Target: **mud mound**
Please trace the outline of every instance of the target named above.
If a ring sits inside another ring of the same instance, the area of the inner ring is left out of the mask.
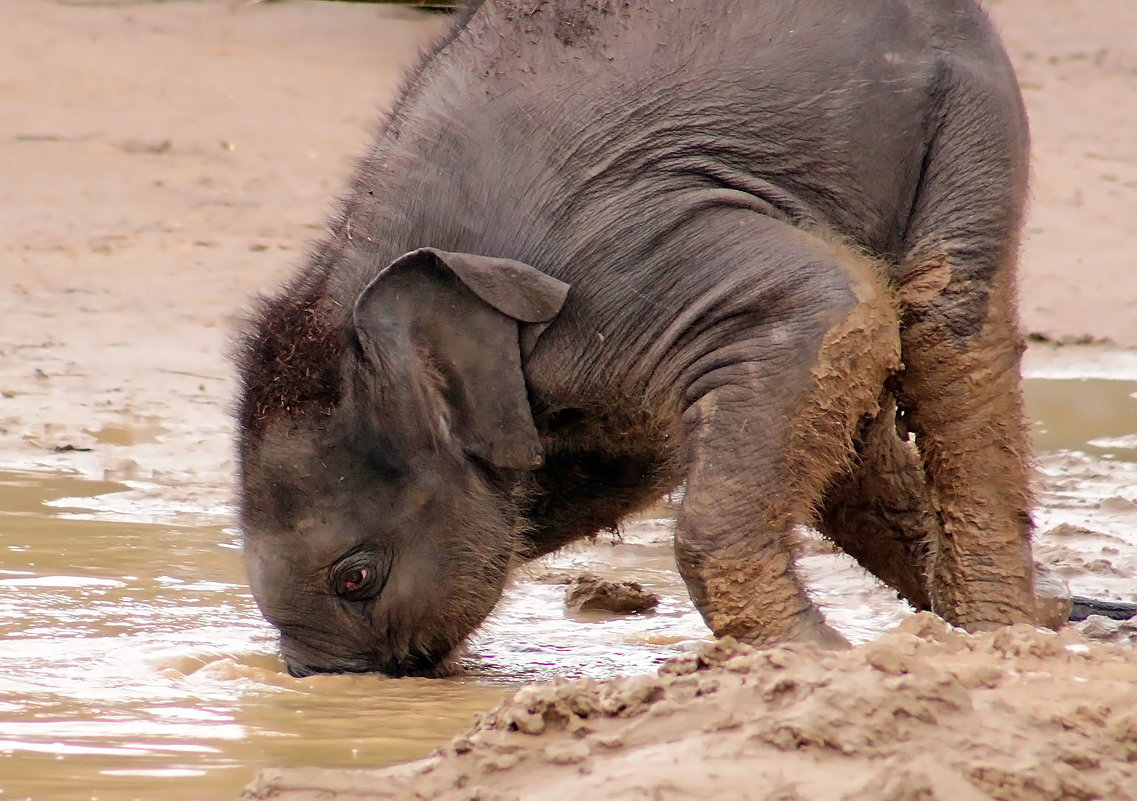
[[[1137,651],[1085,640],[1075,629],[1057,633],[1021,626],[981,635],[967,635],[924,613],[877,641],[846,652],[822,652],[812,646],[794,645],[759,651],[726,639],[664,665],[657,674],[599,683],[587,680],[526,687],[428,760],[387,771],[330,772],[315,770],[265,770],[244,798],[462,799],[695,798],[862,801],[1137,799]]]
[[[656,608],[660,600],[659,596],[647,590],[639,582],[630,581],[614,582],[605,580],[593,574],[587,573],[573,578],[566,593],[565,605],[569,610],[610,612],[617,614],[634,614],[647,612]]]

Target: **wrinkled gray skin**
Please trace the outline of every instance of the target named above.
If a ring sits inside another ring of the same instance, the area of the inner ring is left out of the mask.
[[[990,25],[971,0],[743,0],[728,2],[502,0],[474,5],[407,79],[403,93],[362,161],[332,229],[285,288],[262,301],[238,350],[241,508],[248,578],[261,611],[278,628],[289,671],[438,675],[498,601],[511,566],[600,531],[682,483],[686,488],[676,530],[677,564],[711,630],[761,644],[794,639],[841,645],[794,575],[793,525],[811,522],[912,603],[973,629],[1034,619],[1026,462],[1013,280],[1027,173],[1027,127],[1015,77]]]

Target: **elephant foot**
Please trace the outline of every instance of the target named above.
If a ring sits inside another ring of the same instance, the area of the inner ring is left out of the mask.
[[[851,643],[841,634],[829,625],[815,606],[809,604],[796,616],[783,620],[780,626],[770,626],[768,620],[760,628],[754,620],[749,621],[750,625],[740,625],[743,621],[736,619],[729,622],[727,626],[721,630],[715,630],[716,636],[720,637],[728,635],[759,648],[773,647],[793,642],[814,644],[826,650],[846,650],[852,647]]]

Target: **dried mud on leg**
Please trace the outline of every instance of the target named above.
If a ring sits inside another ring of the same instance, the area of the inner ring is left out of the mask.
[[[923,459],[940,521],[940,535],[931,550],[929,566],[932,608],[952,622],[972,629],[1035,620],[1028,486],[1029,443],[1020,386],[1020,342],[1015,325],[1009,278],[1005,278],[990,296],[988,322],[973,340],[960,343],[929,322],[915,322],[904,333],[905,370],[902,376],[904,404]]]

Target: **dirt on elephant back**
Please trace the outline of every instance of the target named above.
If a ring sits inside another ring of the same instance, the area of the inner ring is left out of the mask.
[[[341,798],[498,800],[592,798],[708,798],[839,801],[913,801],[1137,799],[1137,653],[1131,648],[1087,641],[1073,628],[1057,633],[1021,626],[970,636],[924,612],[878,640],[847,652],[824,652],[811,645],[790,645],[759,651],[726,639],[665,664],[658,673],[602,683],[587,680],[527,686],[427,760],[387,771],[274,770],[262,772],[245,799],[317,799],[332,791]]]

